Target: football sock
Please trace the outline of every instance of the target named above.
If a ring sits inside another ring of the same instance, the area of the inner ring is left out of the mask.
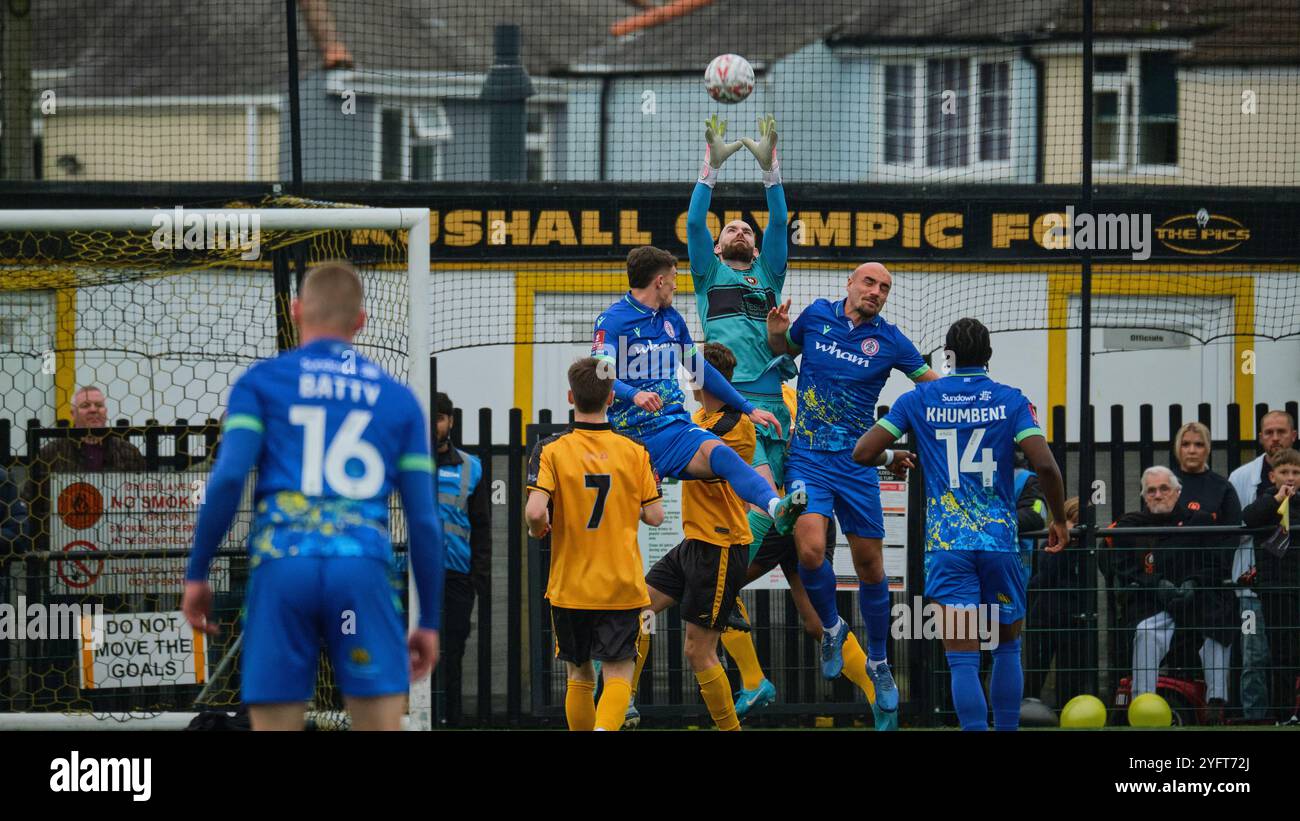
[[[990,684],[990,689],[995,731],[1014,731],[1018,729],[1024,681],[1021,659],[1021,644],[1018,638],[1009,642],[1002,642],[993,652],[993,663]]]
[[[979,677],[980,651],[951,651],[945,653],[950,669],[952,698],[962,731],[988,731],[988,707]]]
[[[718,664],[696,674],[702,697],[716,726],[722,731],[735,731],[740,729],[740,724],[732,701],[727,678],[722,666]]]
[[[738,495],[747,502],[765,510],[769,510],[771,501],[775,495],[767,480],[741,459],[733,449],[724,445],[718,445],[712,450],[709,456],[710,468],[715,475],[727,481]]]
[[[890,609],[890,598],[887,580],[883,579],[875,584],[860,582],[858,594],[859,606],[865,624],[868,655],[869,659],[877,663],[887,660],[887,644],[889,635]]]
[[[727,653],[735,663],[741,675],[743,689],[750,690],[757,688],[765,677],[757,657],[751,633],[729,628],[722,633],[722,642]]]
[[[869,702],[875,704],[875,693],[874,686],[867,672],[867,657],[854,634],[851,630],[846,637],[843,646],[844,665],[842,674],[864,692]]]
[[[643,631],[638,634],[636,645],[637,655],[633,674],[630,685],[631,689],[629,699],[630,703],[634,701],[636,696],[643,669],[646,663],[650,649],[652,635]]]
[[[565,712],[569,731],[590,731],[594,729],[596,718],[596,707],[594,699],[595,682],[589,682],[570,679],[567,682],[565,702]]]
[[[839,617],[835,599],[835,575],[830,563],[823,559],[821,566],[814,570],[809,570],[800,564],[798,568],[799,575],[811,602],[816,610],[825,630],[838,625]]]
[[[631,686],[628,680],[619,678],[603,677],[603,692],[595,710],[595,730],[618,731],[623,725],[626,712],[630,702]]]

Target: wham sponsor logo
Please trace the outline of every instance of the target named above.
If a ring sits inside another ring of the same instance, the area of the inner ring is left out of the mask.
[[[814,341],[814,348],[819,352],[825,353],[834,358],[847,361],[851,363],[865,367],[870,367],[870,359],[846,349],[840,348],[836,342],[832,340],[829,344],[823,343],[818,341]]]

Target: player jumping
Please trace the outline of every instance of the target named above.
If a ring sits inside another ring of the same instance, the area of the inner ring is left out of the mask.
[[[746,400],[776,416],[782,427],[759,426],[752,465],[778,491],[784,484],[784,472],[792,413],[783,397],[783,384],[798,373],[790,356],[775,354],[767,343],[766,313],[781,302],[788,260],[788,213],[777,150],[776,119],[770,115],[759,119],[760,141],[744,137],[740,142],[724,143],[727,123],[713,116],[705,123],[706,156],[690,202],[687,218],[688,249],[698,309],[706,340],[724,343],[734,354],[737,364],[733,385]],[[724,225],[715,243],[706,219],[713,189],[724,161],[743,145],[755,156],[762,171],[768,216],[759,253],[753,228],[741,219]],[[793,539],[786,534],[767,535],[772,521],[758,510],[750,508],[750,581],[780,563],[787,577],[791,593],[806,630],[820,642],[822,627],[795,570]],[[735,704],[739,717],[776,699],[776,690],[758,665],[743,606],[738,599],[731,626],[722,636],[728,652],[742,668],[742,688]]]
[[[751,535],[745,505],[726,482],[717,480],[684,484],[681,502],[684,540],[661,558],[645,577],[654,614],[680,602],[685,629],[685,655],[696,676],[704,703],[719,730],[740,730],[726,675],[717,654],[717,644],[745,579]],[[698,390],[694,394],[703,407],[692,416],[694,423],[718,436],[742,458],[752,458],[757,434],[751,420],[707,392]],[[732,377],[737,360],[722,343],[708,342],[701,346],[702,356],[726,378]],[[650,648],[650,633],[643,632],[637,643],[638,656],[633,678],[633,695]]]
[[[592,354],[614,374],[615,401],[609,417],[616,430],[632,434],[645,443],[658,474],[686,480],[725,479],[745,501],[765,511],[780,532],[789,532],[805,505],[806,497],[802,490],[779,497],[766,480],[715,435],[694,424],[684,408],[684,396],[677,378],[678,365],[687,365],[697,385],[746,415],[753,423],[781,427],[775,416],[744,399],[698,352],[683,318],[671,306],[676,288],[676,257],[661,249],[645,246],[633,249],[626,258],[630,291],[601,314],[595,322]]]
[[[351,342],[365,323],[361,280],[347,262],[325,262],[309,271],[291,308],[301,347],[252,366],[231,388],[221,448],[206,489],[187,572],[182,611],[194,629],[217,633],[210,621],[213,593],[207,581],[209,566],[235,516],[249,469],[258,468],[253,498],[255,514],[249,538],[251,575],[243,637],[242,692],[254,730],[302,730],[306,701],[313,695],[320,644],[324,642],[356,730],[399,730],[409,684],[429,674],[437,660],[443,574],[442,534],[436,511],[427,420],[413,393],[356,352]],[[400,493],[407,520],[411,560],[419,602],[418,628],[404,641],[405,624],[390,581],[391,546],[388,501],[394,488]]]
[[[945,610],[944,626],[962,621],[960,628],[943,636],[954,704],[963,730],[988,730],[988,706],[980,680],[980,642],[974,618],[977,605],[997,608],[1000,639],[994,650],[990,688],[995,730],[1014,730],[1018,727],[1023,688],[1019,634],[1025,613],[1026,591],[1019,556],[1013,469],[1017,442],[1037,475],[1052,515],[1046,550],[1058,553],[1068,541],[1062,477],[1026,397],[1016,388],[993,381],[986,371],[991,355],[990,333],[978,320],[966,318],[951,325],[944,348],[955,356],[955,370],[934,384],[920,385],[897,400],[892,409],[858,440],[852,456],[859,465],[878,465],[900,460],[911,463],[911,454],[885,450],[890,443],[910,430],[915,435],[926,486],[925,596]]]
[[[877,472],[852,461],[852,449],[859,436],[871,427],[879,394],[892,369],[899,369],[916,383],[938,379],[914,346],[896,327],[879,316],[892,288],[892,275],[878,262],[860,265],[847,279],[845,299],[833,302],[821,298],[806,308],[792,325],[789,316],[790,300],[769,312],[767,319],[769,344],[775,353],[803,354],[798,387],[798,412],[786,469],[786,487],[802,487],[808,494],[807,510],[794,527],[800,576],[824,627],[821,651],[822,673],[831,680],[844,669],[843,647],[849,628],[836,609],[834,571],[825,557],[827,520],[833,512],[847,536],[859,580],[859,603],[867,634],[867,669],[877,695],[873,707],[879,729],[897,728],[898,693],[886,658],[891,606],[882,555],[884,529]]]

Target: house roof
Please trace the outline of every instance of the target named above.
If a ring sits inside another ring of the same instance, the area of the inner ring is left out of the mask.
[[[1184,37],[1190,39],[1193,47],[1179,58],[1187,64],[1237,63],[1300,63],[1300,5],[1293,0],[1094,0],[1094,32],[1097,39],[1120,38]],[[1057,40],[1078,40],[1083,30],[1082,5],[1076,0],[918,0],[870,0],[854,3],[862,9],[839,24],[827,37],[832,44],[864,44],[909,41],[1031,42]]]
[[[517,22],[523,30],[523,59],[531,75],[699,70],[715,55],[729,51],[743,54],[761,68],[819,40],[837,46],[901,43],[990,42],[1029,43],[1077,39],[1082,27],[1079,0],[819,0],[718,0],[675,19],[615,39],[609,26],[638,12],[627,0],[326,0],[335,17],[337,29],[358,70],[481,74],[491,65],[493,28],[498,22]],[[282,0],[238,0],[234,3],[169,3],[170,15],[143,10],[135,0],[44,0],[33,4],[33,68],[46,71],[41,88],[79,97],[154,97],[283,94],[287,69]],[[1095,0],[1097,34],[1103,37],[1187,37],[1194,45],[1179,58],[1189,64],[1300,63],[1300,4],[1295,0]],[[300,12],[298,25],[300,70],[304,75],[321,67],[321,55]]]
[[[78,97],[161,97],[283,93],[288,66],[283,0],[239,0],[233,3],[168,3],[170,14],[145,9],[133,0],[45,0],[33,4],[33,68],[51,73],[45,86]],[[494,25],[506,22],[519,23],[523,31],[522,56],[531,74],[545,75],[569,63],[575,55],[608,36],[610,24],[636,10],[621,0],[471,0],[327,0],[340,36],[358,70],[485,73],[492,63]],[[300,74],[321,68],[321,56],[301,12],[297,17]]]
[[[1078,39],[1083,29],[1079,0],[823,0],[813,3],[792,3],[787,0],[718,0],[687,15],[592,48],[572,64],[581,73],[634,73],[653,70],[686,71],[701,69],[713,56],[730,51],[742,54],[756,64],[769,64],[823,38],[831,46],[886,44],[998,43],[1028,44]],[[1300,4],[1294,0],[1095,0],[1094,26],[1098,38],[1189,38],[1193,47],[1179,58],[1186,63],[1300,63]]]

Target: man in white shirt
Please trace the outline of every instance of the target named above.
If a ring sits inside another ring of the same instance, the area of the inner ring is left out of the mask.
[[[1269,700],[1268,689],[1270,658],[1259,597],[1248,585],[1253,581],[1255,561],[1252,536],[1244,536],[1235,554],[1231,576],[1243,585],[1236,590],[1244,620],[1246,612],[1253,613],[1250,632],[1242,632],[1242,655],[1241,698],[1244,718],[1248,720],[1262,720],[1269,717]],[[1296,422],[1286,411],[1272,410],[1260,419],[1259,442],[1264,451],[1260,456],[1235,470],[1229,475],[1229,482],[1236,491],[1243,508],[1255,500],[1261,487],[1269,485],[1269,456],[1295,445],[1297,438]],[[1243,620],[1243,629],[1249,624]]]

